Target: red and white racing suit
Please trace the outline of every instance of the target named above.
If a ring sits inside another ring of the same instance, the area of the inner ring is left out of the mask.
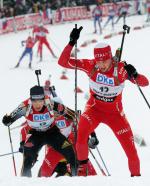
[[[39,41],[38,49],[38,53],[40,53],[40,57],[42,58],[43,44],[45,44],[47,48],[48,48],[51,53],[53,57],[56,57],[51,47],[50,46],[50,45],[47,40],[46,35],[47,34],[50,32],[44,27],[36,27],[33,29],[33,33],[35,36],[35,40],[38,41]]]
[[[42,164],[40,168],[39,176],[42,177],[49,177],[53,174],[55,169],[59,162],[63,162],[66,161],[63,155],[62,155],[55,150],[50,146],[46,146],[46,154]],[[66,118],[63,116],[59,116],[55,121],[55,122],[57,126],[60,130],[63,135],[68,138],[71,143],[74,144],[74,135],[72,130],[73,126],[73,121]],[[31,129],[26,121],[23,125],[23,127],[21,130],[21,141],[26,141],[26,137],[28,133],[29,130]],[[88,164],[88,175],[97,175],[97,174],[92,164],[89,159]]]
[[[77,156],[80,161],[88,159],[88,147],[87,140],[91,132],[93,132],[97,126],[103,123],[110,127],[119,141],[126,154],[128,161],[129,170],[133,176],[140,175],[140,163],[135,146],[133,139],[133,134],[131,128],[127,119],[123,111],[122,100],[122,93],[124,86],[124,82],[129,79],[127,73],[124,67],[124,63],[119,61],[118,66],[118,79],[120,82],[119,86],[116,82],[114,76],[114,63],[110,70],[104,73],[99,70],[101,69],[96,69],[94,73],[93,72],[96,63],[95,59],[90,60],[88,59],[78,59],[76,64],[78,69],[83,71],[89,76],[90,97],[86,105],[85,112],[81,115],[79,123],[76,148],[77,152]],[[59,59],[58,64],[66,68],[75,69],[75,59],[70,58],[71,51],[73,47],[68,44],[64,49]],[[136,80],[139,86],[147,86],[149,83],[147,79],[144,75],[139,74]],[[131,82],[134,83],[134,79],[130,79]]]

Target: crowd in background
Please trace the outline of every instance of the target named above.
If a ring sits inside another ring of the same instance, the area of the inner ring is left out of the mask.
[[[100,3],[100,4],[103,3],[118,2],[122,0],[3,0],[3,7],[0,7],[0,18],[9,17],[26,14],[33,13],[38,13],[38,12],[46,10],[48,8],[52,8],[50,9],[55,10],[62,7],[81,6],[86,6],[88,7],[90,5]]]

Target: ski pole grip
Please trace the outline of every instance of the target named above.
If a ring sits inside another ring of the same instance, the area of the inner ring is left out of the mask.
[[[35,70],[35,74],[38,76],[39,75],[41,75],[41,69],[37,70]]]
[[[55,86],[51,86],[50,89],[50,90],[54,90],[55,92],[55,89],[56,91]]]
[[[41,70],[39,69],[40,70],[35,70],[35,73],[37,77],[38,85],[39,87],[40,85],[39,75],[41,75]]]
[[[123,25],[123,28],[126,32],[127,30],[128,35],[130,31],[130,27],[126,25]]]
[[[51,86],[50,88],[49,86],[49,89],[53,97],[57,97],[57,95],[55,91],[55,86]]]

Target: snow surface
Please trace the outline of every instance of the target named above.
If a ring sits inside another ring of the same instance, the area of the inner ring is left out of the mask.
[[[141,177],[130,178],[130,175],[127,164],[127,159],[119,143],[114,136],[111,130],[105,125],[100,125],[96,130],[100,142],[99,147],[101,153],[103,157],[111,176],[107,177],[103,177],[94,160],[90,157],[97,171],[98,176],[88,177],[76,177],[72,178],[68,177],[54,178],[37,178],[37,173],[43,159],[43,150],[39,156],[39,160],[32,170],[33,174],[33,178],[23,178],[19,177],[22,160],[22,153],[15,154],[15,157],[18,177],[14,176],[12,156],[0,157],[0,186],[21,186],[33,185],[54,186],[60,185],[67,186],[73,185],[94,186],[149,186],[150,184],[149,176],[150,162],[150,137],[149,132],[150,128],[149,119],[150,111],[139,91],[137,87],[129,82],[127,82],[123,95],[123,99],[124,109],[133,130],[134,134],[138,134],[145,139],[147,146],[145,147],[141,147],[137,146],[138,153],[141,161]],[[27,69],[28,63],[28,57],[23,59],[20,69],[13,69],[24,49],[21,45],[21,41],[27,38],[31,31],[31,30],[0,36],[0,57],[1,61],[0,76],[0,101],[1,105],[0,110],[0,120],[2,120],[3,115],[10,112],[19,105],[21,101],[25,100],[29,95],[29,89],[37,83],[37,80],[34,71]],[[137,16],[129,17],[127,23],[131,28],[130,34],[126,35],[122,59],[136,66],[137,70],[147,76],[150,81],[150,65],[149,61],[150,57],[149,47],[150,41],[150,26],[141,30],[133,31],[132,27],[143,25],[146,18],[145,14],[144,16]],[[44,62],[39,64],[36,54],[36,47],[34,50],[33,69],[42,69],[42,74],[40,77],[41,84],[44,84],[45,80],[51,75],[51,81],[53,85],[55,85],[57,93],[62,99],[65,105],[74,109],[74,70],[68,70],[67,73],[69,80],[60,80],[61,73],[63,68],[58,65],[56,60],[52,58],[48,50],[44,47]],[[111,32],[111,26],[109,25],[105,30],[103,35],[93,34],[93,22],[90,20],[85,20],[83,21],[78,21],[78,26],[83,26],[84,28],[78,42],[78,47],[80,51],[78,54],[78,58],[92,58],[95,44],[91,44],[87,47],[81,49],[80,46],[85,40],[96,39],[100,42],[108,42],[112,47],[113,54],[117,48],[120,47],[122,36],[116,36],[106,40],[102,39],[105,35]],[[59,56],[68,41],[70,32],[74,26],[75,22],[59,25],[47,26],[50,32],[48,38],[55,53]],[[88,77],[83,73],[78,71],[78,86],[85,92],[82,94],[78,94],[78,108],[83,111],[86,101],[85,96],[88,92]],[[0,154],[11,152],[7,128],[1,124],[0,129]],[[19,135],[20,127],[11,131],[14,150],[18,150],[19,144]],[[142,89],[149,102],[150,100],[150,89],[149,86]],[[25,119],[20,119],[12,125],[12,127],[19,126]],[[121,19],[115,31],[122,31],[122,21]],[[94,149],[93,152],[101,164],[102,167],[103,165]]]

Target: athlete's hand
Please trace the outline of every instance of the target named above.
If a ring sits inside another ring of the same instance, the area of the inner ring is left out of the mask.
[[[78,28],[73,28],[73,29],[70,34],[70,39],[69,44],[72,46],[74,46],[78,39],[79,39],[81,30],[84,28],[82,26]]]
[[[95,149],[98,144],[99,144],[99,139],[98,141],[97,137],[92,137],[88,140],[88,144],[89,148],[94,149]]]
[[[125,65],[124,67],[128,74],[129,78],[137,78],[138,74],[136,69],[133,65],[129,64]]]
[[[11,116],[6,114],[3,118],[2,121],[5,126],[7,126],[11,125],[12,121],[12,117]]]

